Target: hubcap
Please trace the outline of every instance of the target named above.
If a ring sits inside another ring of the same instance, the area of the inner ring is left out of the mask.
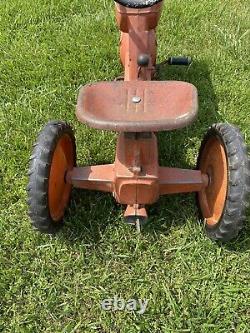
[[[204,190],[199,193],[199,201],[202,212],[208,226],[213,226],[217,224],[220,220],[223,213],[227,195],[228,183],[228,165],[226,153],[224,146],[218,137],[211,137],[207,142],[203,150],[200,160],[200,169],[203,174],[207,174],[209,178],[209,182],[208,186]]]
[[[55,150],[53,155],[50,173],[49,180],[49,188],[48,192],[49,198],[49,208],[50,214],[52,219],[56,222],[61,220],[63,216],[68,203],[71,191],[72,185],[66,183],[65,178],[66,172],[74,167],[74,149],[72,141],[70,137],[66,134],[60,138],[58,142]]]

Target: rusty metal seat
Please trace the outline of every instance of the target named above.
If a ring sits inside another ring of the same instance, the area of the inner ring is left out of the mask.
[[[78,99],[76,116],[80,122],[87,123],[90,127],[107,130],[112,130],[120,132],[154,132],[167,130],[171,130],[184,127],[193,122],[197,115],[198,103],[197,90],[192,84],[178,81],[132,81],[128,82],[101,82],[87,85],[81,88]]]

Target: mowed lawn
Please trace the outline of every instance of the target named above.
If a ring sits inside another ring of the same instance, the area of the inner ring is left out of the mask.
[[[164,197],[149,209],[150,221],[140,236],[122,221],[122,209],[109,195],[74,190],[72,203],[66,218],[63,230],[55,238],[33,232],[27,215],[26,192],[28,160],[37,134],[46,122],[53,119],[66,120],[76,129],[78,165],[109,163],[113,162],[116,139],[115,133],[92,130],[77,122],[74,112],[79,87],[91,81],[112,80],[122,72],[118,57],[119,34],[116,28],[112,0],[74,0],[1,0],[0,5],[0,257],[0,331],[18,333],[54,332],[119,333],[149,332],[240,333],[250,332],[250,216],[248,212],[246,227],[236,240],[226,245],[211,242],[203,232],[203,225],[198,219],[194,194]],[[230,122],[239,126],[250,146],[249,64],[249,2],[245,0],[172,1],[166,0],[161,22],[158,30],[159,62],[172,55],[191,55],[194,63],[188,68],[162,67],[158,76],[161,80],[174,79],[188,81],[196,85],[199,91],[199,119],[190,127],[180,131],[161,133],[159,137],[160,163],[165,166],[194,168],[201,139],[208,127],[215,122]],[[148,307],[144,315],[126,312],[104,312],[100,306],[101,300],[115,297],[149,299]]]

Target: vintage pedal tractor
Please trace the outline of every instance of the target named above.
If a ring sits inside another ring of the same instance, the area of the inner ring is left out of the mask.
[[[200,149],[196,171],[158,166],[157,132],[180,129],[192,123],[196,119],[198,108],[197,90],[191,83],[176,81],[153,81],[156,68],[156,29],[164,2],[160,0],[116,0],[115,6],[117,23],[121,33],[120,48],[120,56],[124,71],[124,80],[94,83],[82,87],[79,94],[76,113],[79,121],[97,129],[114,131],[118,133],[116,156],[113,164],[93,166],[77,167],[74,135],[70,125],[61,121],[50,121],[39,134],[30,160],[28,192],[29,212],[33,226],[43,232],[52,233],[59,229],[69,202],[72,186],[84,189],[95,190],[112,193],[118,203],[126,206],[124,216],[126,221],[140,228],[141,224],[147,217],[146,206],[155,203],[161,195],[190,192],[196,192],[201,215],[210,238],[224,241],[229,240],[237,235],[246,217],[247,197],[250,190],[250,164],[242,135],[236,127],[222,123],[212,125],[205,136]],[[183,57],[169,57],[168,65],[190,65],[190,59]]]

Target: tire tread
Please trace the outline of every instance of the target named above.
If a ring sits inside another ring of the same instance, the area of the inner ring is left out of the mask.
[[[68,123],[61,121],[49,121],[38,135],[37,140],[33,146],[33,151],[29,160],[29,167],[28,171],[29,181],[27,187],[27,201],[29,209],[28,212],[33,228],[43,233],[53,234],[61,228],[62,223],[53,221],[50,215],[48,204],[48,187],[50,168],[54,151],[58,141],[62,135],[67,134],[71,137],[75,153],[75,140],[73,131],[71,127]]]

